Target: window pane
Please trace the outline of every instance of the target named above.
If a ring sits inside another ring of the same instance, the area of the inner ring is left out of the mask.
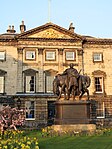
[[[98,92],[103,92],[103,78],[101,77],[95,77],[95,91]]]
[[[0,52],[0,60],[5,60],[5,52]]]
[[[35,118],[35,112],[34,101],[26,101],[25,105],[26,109],[26,118],[30,119]]]
[[[53,84],[54,76],[46,76],[46,92],[53,92]]]
[[[94,53],[94,57],[93,55],[94,61],[102,61],[102,54],[100,53]]]
[[[66,60],[75,60],[75,53],[73,52],[66,52]]]
[[[3,93],[4,91],[4,77],[0,77],[0,93]]]
[[[35,76],[26,76],[26,92],[34,92],[35,90]]]
[[[104,118],[105,116],[105,109],[104,102],[98,102],[97,105],[96,113],[97,111],[96,115],[97,113],[97,118]]]
[[[46,60],[55,60],[55,52],[52,52],[48,51],[50,52],[46,52]]]
[[[35,59],[35,51],[26,51],[26,59],[32,60],[30,59]]]

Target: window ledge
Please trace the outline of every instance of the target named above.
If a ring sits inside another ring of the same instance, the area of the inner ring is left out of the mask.
[[[32,121],[30,120],[35,120],[35,118],[26,118],[25,120]]]
[[[102,119],[103,118],[104,120],[105,116],[98,116],[97,119]]]

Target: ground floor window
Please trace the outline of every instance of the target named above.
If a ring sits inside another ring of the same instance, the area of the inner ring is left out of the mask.
[[[99,102],[98,101],[96,110],[97,118],[105,118],[105,106],[104,102]]]
[[[4,76],[0,76],[0,93],[4,93]]]
[[[2,102],[1,104],[0,102],[0,112],[2,110],[3,106]]]
[[[35,102],[33,101],[27,101],[25,102],[26,114],[26,119],[32,119],[30,120],[35,119]]]

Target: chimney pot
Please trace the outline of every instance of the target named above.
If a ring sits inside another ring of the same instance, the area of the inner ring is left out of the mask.
[[[12,24],[12,30],[14,30],[14,26]]]
[[[22,33],[26,31],[26,25],[25,27],[24,22],[23,20],[21,26],[20,24],[20,29],[21,33]]]
[[[9,30],[11,30],[11,25],[9,25]]]
[[[24,21],[22,21],[22,25],[24,25]]]
[[[12,28],[11,30],[11,26],[10,24],[8,30],[7,28],[7,33],[15,33],[16,31],[15,29],[14,31],[14,26],[12,24]]]

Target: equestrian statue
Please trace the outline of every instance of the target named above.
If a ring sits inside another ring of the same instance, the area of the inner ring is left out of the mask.
[[[74,67],[74,63],[73,65],[71,62],[70,67],[71,68],[67,68],[62,74],[57,74],[55,77],[55,78],[53,82],[53,89],[54,95],[55,93],[58,97],[58,99],[60,99],[62,94],[64,94],[64,98],[65,100],[69,100],[70,99],[70,95],[74,96],[73,97],[73,100],[75,100],[75,96],[79,96],[79,100],[80,100],[82,96],[86,93],[87,93],[87,98],[89,101],[89,92],[88,87],[90,86],[91,82],[91,80],[89,76],[85,75],[80,75],[80,71],[79,73]]]

